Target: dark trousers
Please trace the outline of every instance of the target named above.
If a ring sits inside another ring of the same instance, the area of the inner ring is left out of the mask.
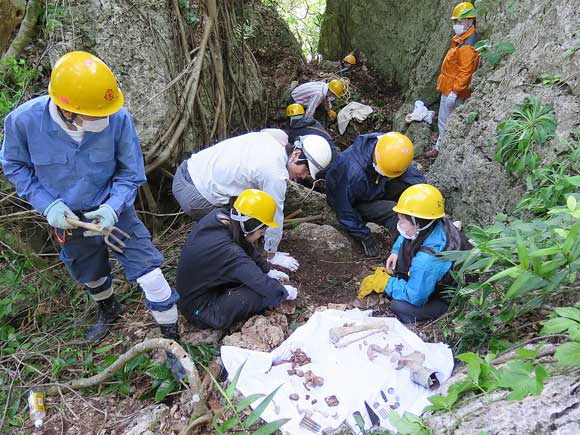
[[[191,317],[193,325],[203,328],[222,329],[226,329],[233,323],[237,321],[246,319],[253,315],[263,311],[269,307],[264,304],[265,298],[247,287],[243,286],[239,286],[222,292],[209,301],[207,305],[203,308],[195,311]]]
[[[393,299],[391,302],[391,309],[400,321],[405,324],[436,319],[448,311],[448,304],[442,299],[438,297],[432,297],[422,306],[417,306],[407,302]]]

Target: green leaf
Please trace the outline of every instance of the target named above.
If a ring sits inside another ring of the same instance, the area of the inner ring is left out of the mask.
[[[580,310],[576,308],[572,307],[558,307],[553,310],[561,317],[563,317],[574,320],[580,323]]]
[[[570,337],[571,340],[576,341],[580,341],[580,326],[576,326],[568,329],[568,333]]]
[[[96,354],[100,354],[105,353],[112,349],[115,345],[115,343],[112,343],[98,348],[94,350],[95,355]]]
[[[241,423],[238,417],[233,417],[227,419],[221,424],[220,429],[225,432],[231,429],[237,425]]]
[[[523,360],[530,359],[528,360],[533,360],[537,357],[538,353],[538,349],[529,349],[523,348],[521,349],[517,349],[515,353],[516,353],[518,359]]]
[[[172,379],[170,380],[164,380],[157,389],[156,393],[155,394],[155,400],[158,402],[162,401],[166,396],[175,390],[178,384]]]
[[[226,394],[227,398],[231,400],[235,391],[241,372],[242,371],[245,364],[245,361],[237,370],[232,381],[226,390]]]
[[[558,347],[555,353],[555,357],[561,365],[566,366],[576,366],[580,365],[580,342],[568,342],[563,344]]]
[[[539,366],[534,370],[532,363],[519,361],[515,361],[508,364],[507,368],[498,371],[500,380],[499,385],[504,388],[512,389],[509,398],[512,400],[520,400],[531,394],[535,395],[539,395],[543,388],[543,382],[548,375],[544,368],[538,369]]]
[[[571,195],[570,194],[567,198],[567,208],[571,211],[577,210],[576,209],[577,205],[577,201],[575,197]]]
[[[163,364],[157,364],[147,369],[146,374],[154,379],[165,380],[171,378],[172,378],[171,370],[166,366]]]
[[[478,355],[472,352],[469,352],[458,355],[456,358],[464,362],[468,365],[468,376],[472,381],[473,383],[478,384],[481,371],[482,360]]]
[[[551,319],[540,322],[543,326],[541,330],[541,335],[556,334],[560,333],[570,328],[578,326],[578,323],[571,319],[566,318],[562,317],[558,317]]]
[[[525,291],[531,291],[536,289],[540,287],[544,283],[544,279],[531,272],[525,271],[514,281],[506,293],[506,297],[511,299]]]
[[[399,414],[395,411],[389,411],[389,419],[392,425],[395,427],[399,434],[409,435],[413,435],[421,433],[422,425],[421,423],[412,418],[413,417],[418,418],[407,412],[404,413],[403,417],[399,416]]]
[[[252,435],[268,435],[272,434],[289,421],[291,420],[289,419],[280,419],[267,424],[254,431]]]
[[[254,394],[249,396],[248,396],[239,402],[239,403],[236,407],[236,412],[240,413],[240,412],[249,407],[252,403],[261,398],[265,395],[261,394]]]
[[[281,384],[265,398],[255,409],[248,417],[245,423],[248,427],[252,425],[257,422],[261,415],[272,400],[273,400],[274,396],[281,387]]]
[[[518,252],[518,257],[524,269],[527,270],[529,269],[529,259],[527,250],[523,242],[521,235],[518,233],[516,236],[516,244]]]

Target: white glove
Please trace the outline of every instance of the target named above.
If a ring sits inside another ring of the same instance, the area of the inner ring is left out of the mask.
[[[455,103],[457,99],[457,95],[455,92],[451,91],[447,97],[447,102],[450,104],[455,104]]]
[[[267,260],[269,263],[280,266],[294,272],[298,269],[299,265],[298,261],[287,253],[283,252],[276,252],[273,258]]]
[[[278,280],[289,280],[289,275],[281,271],[275,269],[271,269],[267,274],[270,278]]]
[[[297,298],[298,294],[298,289],[292,286],[288,285],[284,285],[285,288],[288,293],[287,301],[288,300],[294,300]]]

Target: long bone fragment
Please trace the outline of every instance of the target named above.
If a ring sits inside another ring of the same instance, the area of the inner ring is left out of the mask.
[[[407,355],[403,356],[392,355],[391,362],[395,364],[398,371],[404,367],[408,367],[411,372],[411,379],[413,382],[426,388],[436,388],[439,386],[439,382],[435,375],[435,371],[428,368],[423,365],[425,359],[425,355],[417,350]]]
[[[335,347],[340,348],[345,347],[357,341],[359,341],[371,335],[381,332],[388,333],[388,327],[383,323],[376,322],[367,324],[347,326],[331,328],[329,332],[329,337],[331,342]],[[344,337],[364,331],[373,331],[369,333],[349,341],[341,341]]]

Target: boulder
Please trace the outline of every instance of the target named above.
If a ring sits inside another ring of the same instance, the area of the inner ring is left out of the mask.
[[[320,225],[309,223],[302,223],[295,229],[286,232],[285,237],[286,241],[291,242],[293,246],[299,246],[301,251],[307,250],[309,247],[312,252],[312,255],[319,256],[328,260],[339,260],[346,261],[351,260],[353,256],[351,240],[335,228],[329,225]]]
[[[288,329],[288,322],[286,316],[279,313],[271,312],[266,315],[258,315],[251,318],[242,326],[241,331],[224,337],[223,341],[223,345],[235,346],[247,349],[266,352],[270,351],[279,345],[285,340]]]
[[[287,215],[301,208],[303,213],[299,217],[305,217],[320,214],[324,214],[324,223],[340,229],[340,225],[336,219],[335,211],[328,205],[325,195],[314,190],[303,186],[295,182],[289,181],[286,193],[284,208],[284,213]]]

